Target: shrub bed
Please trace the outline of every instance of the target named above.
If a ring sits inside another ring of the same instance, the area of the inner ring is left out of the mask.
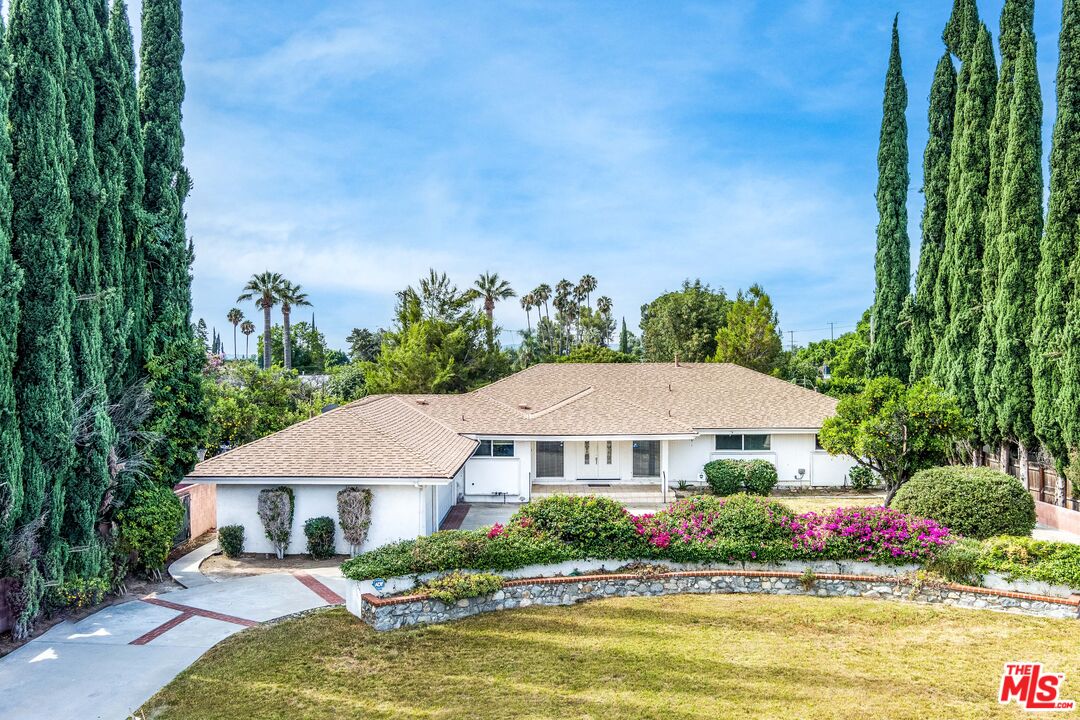
[[[704,470],[707,482],[715,495],[728,496],[744,491],[757,495],[767,496],[778,483],[778,475],[775,465],[767,460],[759,459],[746,460],[728,459],[718,459],[705,464]]]
[[[1036,540],[1029,538],[1010,536],[997,536],[982,541],[964,540],[953,545],[928,565],[929,569],[951,580],[958,582],[978,581],[985,573],[996,572],[1011,580],[1016,579],[1038,581],[1080,589],[1080,545]]]
[[[950,528],[954,533],[979,539],[1000,535],[1029,536],[1037,523],[1033,499],[1021,482],[1012,476],[987,468],[948,466],[920,471],[897,491],[891,506],[903,512],[934,519]]]
[[[429,581],[418,588],[419,592],[427,593],[433,598],[448,604],[454,603],[459,600],[487,595],[495,592],[502,588],[504,581],[501,576],[485,573],[470,574],[455,571],[443,576]]]
[[[653,559],[680,562],[777,562],[794,559],[862,560],[891,564],[931,561],[956,540],[941,524],[883,508],[840,509],[828,514],[807,513],[795,516],[783,503],[759,497],[740,494],[725,498],[697,496],[679,501],[659,512],[635,517],[614,503],[604,499],[553,497],[522,507],[505,526],[498,524],[487,530],[438,532],[431,535],[387,545],[343,562],[342,572],[353,581],[457,570],[500,571],[531,565],[586,559]]]

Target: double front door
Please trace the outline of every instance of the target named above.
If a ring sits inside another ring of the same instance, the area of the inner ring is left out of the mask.
[[[578,479],[585,480],[616,480],[620,479],[618,448],[615,442],[608,440],[590,440],[578,443],[577,472]]]

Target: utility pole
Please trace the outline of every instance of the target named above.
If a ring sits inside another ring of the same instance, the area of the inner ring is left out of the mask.
[[[794,350],[794,340],[793,338],[794,330],[789,330],[790,344],[790,351],[793,352]]]
[[[830,321],[829,323],[830,329],[830,339],[834,341],[835,340],[834,327],[834,322]]]

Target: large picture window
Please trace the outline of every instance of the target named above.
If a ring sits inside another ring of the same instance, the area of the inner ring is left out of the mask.
[[[562,442],[541,441],[536,443],[536,478],[564,478],[564,451]]]
[[[770,436],[767,434],[734,434],[730,435],[715,435],[715,449],[719,451],[765,451],[770,450]]]
[[[633,476],[638,477],[656,477],[660,476],[661,454],[660,441],[634,441],[633,446]]]

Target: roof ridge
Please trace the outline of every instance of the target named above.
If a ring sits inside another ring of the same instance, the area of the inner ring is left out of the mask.
[[[539,418],[551,413],[595,392],[596,390],[595,385],[590,385],[585,388],[562,399],[545,408],[534,413],[529,413],[524,416],[530,420]]]

